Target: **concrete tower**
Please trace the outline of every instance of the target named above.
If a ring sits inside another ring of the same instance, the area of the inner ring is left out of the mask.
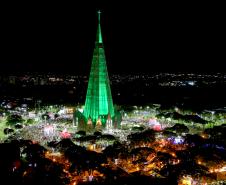
[[[98,11],[98,25],[95,45],[92,62],[87,91],[84,111],[84,115],[88,121],[88,119],[90,119],[94,122],[100,122],[100,119],[104,124],[109,117],[110,115],[111,119],[114,115],[114,110],[112,97],[111,92],[110,85],[107,68],[106,63],[105,54],[102,37],[101,31],[100,20],[100,11]]]

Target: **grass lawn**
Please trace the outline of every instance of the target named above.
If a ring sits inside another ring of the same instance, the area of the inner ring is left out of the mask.
[[[6,124],[6,118],[0,118],[0,140],[4,139],[3,140],[7,137],[6,136],[3,131],[5,127],[6,128],[7,127]]]

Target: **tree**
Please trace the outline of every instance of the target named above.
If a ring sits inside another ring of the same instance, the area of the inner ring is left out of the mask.
[[[22,116],[15,114],[11,115],[10,114],[7,118],[7,123],[5,124],[12,126],[14,126],[18,123],[23,123],[24,121],[22,118]]]
[[[146,130],[142,132],[139,132],[128,135],[128,139],[135,144],[135,143],[140,144],[138,143],[153,142],[155,139],[155,131],[150,129],[148,130]]]
[[[81,129],[80,131],[76,132],[75,136],[76,135],[79,137],[86,136],[86,132],[82,130]]]
[[[27,118],[26,124],[31,125],[29,124],[34,124],[35,122],[35,120],[30,118],[28,120]]]
[[[17,129],[22,129],[23,127],[24,126],[19,123],[18,123],[13,126]]]
[[[49,120],[50,118],[49,114],[47,113],[41,115],[42,120]]]
[[[98,131],[96,131],[92,134],[98,137],[101,137],[102,133]]]
[[[32,145],[27,145],[27,146],[23,151],[22,153],[26,154],[26,159],[29,160],[36,160],[40,158],[44,158],[44,155],[47,150],[42,146],[38,144],[30,144]]]
[[[156,152],[155,151],[155,150],[151,148],[147,147],[138,147],[140,148],[135,148],[130,151],[130,155],[134,155],[137,156],[138,160],[142,159],[146,160],[149,155]]]
[[[132,127],[132,131],[138,131],[136,132],[143,131],[145,128],[141,126],[134,126],[136,127]]]
[[[14,130],[9,128],[5,128],[3,131],[5,135],[7,135],[14,132]]]
[[[168,131],[174,131],[179,134],[184,133],[188,133],[189,132],[189,128],[183,124],[175,124],[173,127],[165,129]]]
[[[54,119],[57,119],[60,115],[56,113],[54,115]]]
[[[56,148],[60,151],[65,151],[69,148],[74,146],[75,144],[69,139],[63,139],[56,144]]]

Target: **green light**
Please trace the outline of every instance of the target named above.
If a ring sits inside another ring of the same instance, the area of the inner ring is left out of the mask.
[[[107,117],[108,113],[112,118],[114,115],[114,110],[111,92],[109,79],[107,69],[104,50],[102,40],[100,22],[100,11],[98,11],[98,25],[96,42],[93,56],[91,70],[89,79],[87,92],[84,111],[84,114],[87,120],[90,116],[93,121],[97,121],[97,119],[101,116]]]
[[[99,28],[99,40],[98,38],[99,43],[102,43],[102,38],[100,25],[98,26]]]
[[[100,13],[102,12],[98,11],[98,26],[97,35],[98,39],[97,39],[99,43],[102,43],[102,37],[101,32],[100,19]]]

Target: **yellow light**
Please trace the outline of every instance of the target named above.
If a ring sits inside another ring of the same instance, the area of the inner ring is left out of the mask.
[[[182,180],[182,185],[191,185],[192,178],[190,177],[184,177]]]
[[[176,155],[175,153],[171,153],[171,154],[174,158]]]
[[[27,173],[27,172],[26,170],[23,174],[24,177]]]
[[[218,172],[219,170],[218,169],[214,169],[214,172]]]
[[[94,150],[94,146],[93,145],[89,145],[88,148],[90,150]]]

